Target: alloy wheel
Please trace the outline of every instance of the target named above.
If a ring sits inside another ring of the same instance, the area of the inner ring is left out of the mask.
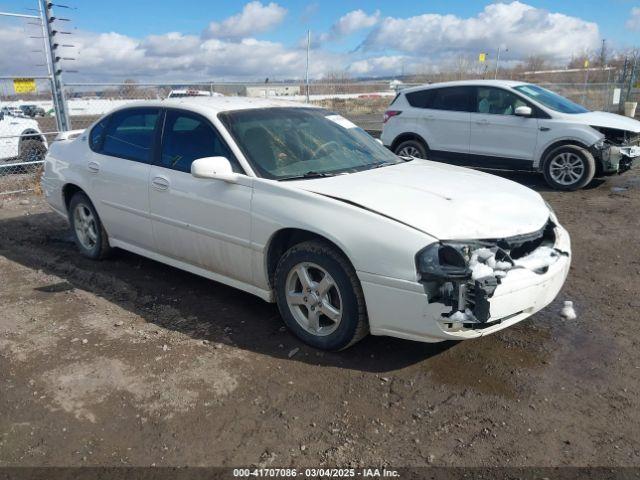
[[[549,165],[549,172],[552,179],[559,184],[566,186],[577,183],[582,177],[585,171],[585,166],[581,157],[575,153],[569,152],[563,152],[553,157]]]
[[[336,282],[325,269],[316,264],[308,262],[296,264],[289,272],[286,282],[286,299],[288,307],[295,320],[304,330],[313,335],[318,336],[329,335],[337,329],[342,319],[343,307],[342,297]]]
[[[403,157],[410,157],[421,158],[420,153],[420,152],[416,147],[409,145],[407,145],[398,151],[397,155]]]
[[[74,214],[74,228],[78,239],[83,247],[91,251],[95,246],[98,240],[98,236],[95,218],[91,210],[85,205],[80,203],[75,207]]]

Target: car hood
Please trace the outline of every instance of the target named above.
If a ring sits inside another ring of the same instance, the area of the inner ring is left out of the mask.
[[[568,115],[567,118],[577,123],[593,126],[629,131],[636,133],[640,133],[640,121],[624,116],[607,112],[595,111],[585,113]]]
[[[469,169],[417,159],[406,163],[349,174],[290,182],[299,188],[348,202],[410,226],[442,240],[503,238],[533,232],[543,227],[549,217],[549,210],[540,195],[532,190],[514,182],[492,175]]]

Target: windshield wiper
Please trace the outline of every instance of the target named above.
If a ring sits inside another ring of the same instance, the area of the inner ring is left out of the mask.
[[[280,179],[283,180],[289,180],[302,179],[319,178],[330,177],[336,175],[333,173],[313,171],[308,171],[303,174],[284,178]]]

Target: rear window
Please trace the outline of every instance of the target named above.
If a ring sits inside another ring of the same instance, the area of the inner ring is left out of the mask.
[[[431,99],[429,108],[440,110],[456,111],[467,112],[471,111],[472,87],[449,87],[447,88],[436,89],[432,90],[433,94],[433,98]]]
[[[410,92],[405,94],[408,102],[412,107],[441,110],[470,112],[472,109],[472,87],[463,87],[432,88]]]
[[[108,155],[141,162],[149,163],[151,148],[154,140],[155,128],[160,112],[158,108],[133,108],[119,111],[110,116],[102,142],[101,153]]]
[[[431,108],[432,101],[434,94],[434,90],[432,89],[423,90],[415,91],[405,94],[408,102],[412,107],[419,108]]]

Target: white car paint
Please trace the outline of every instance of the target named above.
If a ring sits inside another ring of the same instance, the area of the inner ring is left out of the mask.
[[[431,342],[478,337],[501,329],[527,317],[549,304],[560,291],[569,270],[571,254],[569,236],[538,194],[518,184],[483,173],[424,161],[414,161],[367,171],[311,180],[277,181],[258,177],[216,114],[224,111],[285,106],[301,108],[301,104],[274,100],[222,97],[139,102],[129,105],[179,108],[205,115],[224,137],[244,170],[231,181],[204,179],[183,172],[96,155],[87,146],[88,131],[62,136],[50,147],[41,184],[49,205],[62,216],[68,216],[63,190],[68,184],[81,188],[91,199],[107,231],[110,244],[255,294],[267,301],[274,302],[274,293],[268,274],[267,258],[271,241],[280,230],[292,227],[320,235],[338,246],[353,265],[363,289],[371,333]],[[565,253],[543,273],[522,269],[508,272],[491,300],[491,320],[502,320],[489,328],[447,328],[441,315],[448,310],[440,303],[431,303],[416,268],[416,253],[438,241],[503,237],[535,232],[551,219],[555,224],[555,248]]]
[[[500,80],[471,80],[430,84],[402,90],[388,110],[403,112],[391,117],[384,123],[381,139],[386,146],[393,147],[403,135],[412,134],[424,140],[430,150],[481,155],[488,157],[521,160],[517,165],[513,162],[507,168],[539,170],[545,153],[551,147],[562,142],[574,142],[589,148],[603,140],[604,135],[590,126],[624,130],[636,133],[640,132],[640,121],[607,112],[592,112],[572,114],[560,113],[518,92],[515,87],[528,85],[524,82]],[[413,92],[456,86],[467,87],[494,87],[511,92],[543,111],[550,118],[529,118],[512,115],[486,114],[474,112],[459,112],[426,108],[417,108],[410,105],[405,95]],[[482,160],[478,159],[477,166],[482,166]]]
[[[38,134],[42,133],[36,120],[22,117],[6,116],[0,122],[0,160],[12,159],[18,157],[20,152],[20,145],[24,135]],[[41,138],[46,147],[47,145],[46,138],[42,135]]]

